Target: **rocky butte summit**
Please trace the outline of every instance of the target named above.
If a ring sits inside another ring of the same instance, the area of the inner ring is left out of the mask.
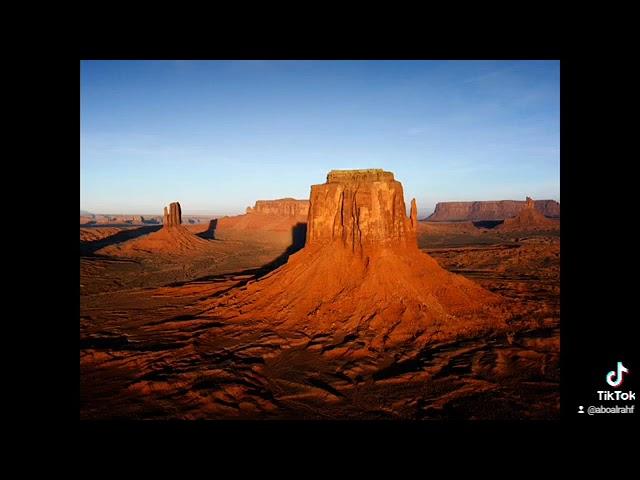
[[[442,332],[460,331],[482,323],[482,312],[491,305],[501,303],[501,298],[467,279],[443,270],[435,260],[418,249],[416,237],[417,221],[417,206],[413,199],[408,217],[401,183],[394,179],[393,173],[377,169],[362,170],[334,170],[328,173],[326,183],[311,186],[305,247],[289,257],[287,264],[256,281],[213,301],[207,315],[239,322],[263,322],[284,332],[302,332],[306,335],[355,336],[363,348],[378,350],[407,342],[424,344]]]

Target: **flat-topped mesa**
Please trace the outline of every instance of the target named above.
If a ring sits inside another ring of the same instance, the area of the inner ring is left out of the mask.
[[[169,228],[182,225],[181,207],[179,202],[174,202],[169,204],[169,209],[164,206],[163,225],[165,228]]]
[[[527,201],[505,200],[499,201],[450,202],[438,202],[432,215],[427,218],[428,221],[436,222],[440,221],[444,222],[461,221],[492,221],[503,220],[517,216],[527,205]],[[534,208],[543,215],[550,218],[560,218],[560,203],[554,200],[532,200]]]
[[[417,218],[417,208],[414,199],[411,205],[411,215],[407,217],[402,185],[394,179],[393,173],[378,169],[354,170],[331,171],[327,176],[327,184],[311,185],[310,204],[307,225],[306,245],[313,246],[335,243],[352,249],[353,251],[385,246],[417,248],[416,236]]]
[[[308,214],[309,204],[309,200],[300,200],[292,198],[281,198],[283,199],[269,200],[260,200],[256,201],[254,207],[247,207],[246,212],[247,214],[256,213],[269,215],[288,216],[305,216]]]

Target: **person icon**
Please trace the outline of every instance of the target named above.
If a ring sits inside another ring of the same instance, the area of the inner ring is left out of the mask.
[[[584,408],[583,406],[579,406],[579,408],[578,413],[582,413],[582,414],[586,412],[584,412]]]

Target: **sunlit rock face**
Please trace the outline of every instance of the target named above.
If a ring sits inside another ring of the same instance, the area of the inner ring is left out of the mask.
[[[178,226],[182,224],[181,206],[179,202],[174,202],[169,204],[169,209],[164,206],[163,224],[165,228],[168,228]]]
[[[350,335],[358,340],[362,348],[378,350],[407,342],[419,346],[446,330],[451,333],[484,323],[482,312],[486,306],[501,302],[497,296],[464,277],[447,272],[432,258],[418,249],[416,240],[417,208],[414,200],[407,216],[402,186],[389,171],[372,170],[330,171],[326,183],[311,186],[306,243],[303,249],[290,256],[286,264],[257,281],[212,302],[208,309],[208,315],[240,323],[259,322],[277,329],[280,335]]]
[[[311,186],[307,233],[307,245],[312,246],[331,243],[336,243],[354,250],[366,250],[377,247],[390,246],[417,248],[416,241],[416,205],[413,199],[411,214],[407,217],[402,184],[394,179],[393,173],[377,169],[368,170],[335,170],[327,174],[327,183]]]
[[[517,216],[527,205],[527,201],[505,200],[499,201],[450,202],[441,202],[437,203],[433,214],[426,219],[429,221],[436,222],[440,221],[444,222],[453,221],[494,221],[503,220]],[[560,204],[554,200],[535,200],[533,203],[534,208],[540,213],[546,217],[551,218],[560,218]]]
[[[308,214],[309,206],[309,201],[290,198],[281,198],[283,199],[269,200],[260,200],[256,201],[253,207],[247,207],[246,212],[248,214],[258,214],[282,216],[304,216]]]

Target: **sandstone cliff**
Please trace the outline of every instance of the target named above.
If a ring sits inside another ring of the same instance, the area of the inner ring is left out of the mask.
[[[239,322],[257,322],[277,327],[282,335],[325,335],[339,337],[348,335],[357,337],[361,345],[372,351],[403,343],[423,344],[444,331],[470,330],[484,324],[482,312],[492,304],[500,303],[501,299],[468,279],[445,271],[429,256],[418,249],[416,240],[417,206],[413,200],[408,217],[401,183],[395,180],[392,173],[378,170],[330,171],[326,183],[312,186],[307,224],[307,243],[303,249],[289,257],[288,263],[240,291],[236,290],[221,298],[213,300],[207,315]]]
[[[524,232],[529,231],[542,231],[559,229],[559,222],[546,217],[535,208],[535,203],[531,198],[527,197],[524,208],[515,217],[507,219],[500,225],[496,229],[500,231],[520,231]]]
[[[307,216],[309,205],[309,200],[299,200],[291,198],[282,198],[284,199],[270,200],[260,200],[256,201],[254,207],[247,207],[246,214],[255,213],[268,215],[289,216]]]
[[[256,201],[254,207],[247,207],[246,214],[241,215],[221,217],[216,227],[222,231],[228,230],[235,231],[249,231],[253,233],[265,231],[286,232],[290,234],[295,225],[306,222],[309,208],[309,200],[298,200],[290,198],[284,198],[275,200],[260,200]]]
[[[478,221],[501,220],[515,217],[525,206],[526,202],[522,201],[508,200],[500,201],[451,202],[441,202],[437,203],[433,214],[426,219],[429,221]],[[536,200],[534,203],[536,210],[546,217],[555,218],[560,218],[560,204],[554,200]]]
[[[379,247],[386,245],[402,246],[407,243],[415,243],[415,199],[412,202],[412,215],[414,219],[407,218],[401,182],[395,181],[392,173],[375,170],[359,170],[350,175],[350,171],[331,171],[327,177],[327,183],[311,186],[310,205],[307,230],[307,244],[311,246],[333,242],[340,242],[354,250],[369,246]]]
[[[187,254],[193,251],[209,247],[208,241],[195,235],[182,224],[182,214],[179,202],[173,202],[168,207],[164,207],[163,222],[163,228],[158,231],[122,243],[109,246],[98,250],[98,254],[117,256],[133,256],[153,254]]]
[[[182,216],[181,207],[179,202],[174,202],[169,204],[169,209],[166,207],[164,207],[163,223],[163,228],[169,228],[179,226],[182,224]]]
[[[81,214],[80,220],[80,224],[118,225],[126,224],[137,225],[141,225],[147,223],[153,223],[150,217],[145,218],[139,215],[105,215],[97,214],[99,215],[83,216]]]

